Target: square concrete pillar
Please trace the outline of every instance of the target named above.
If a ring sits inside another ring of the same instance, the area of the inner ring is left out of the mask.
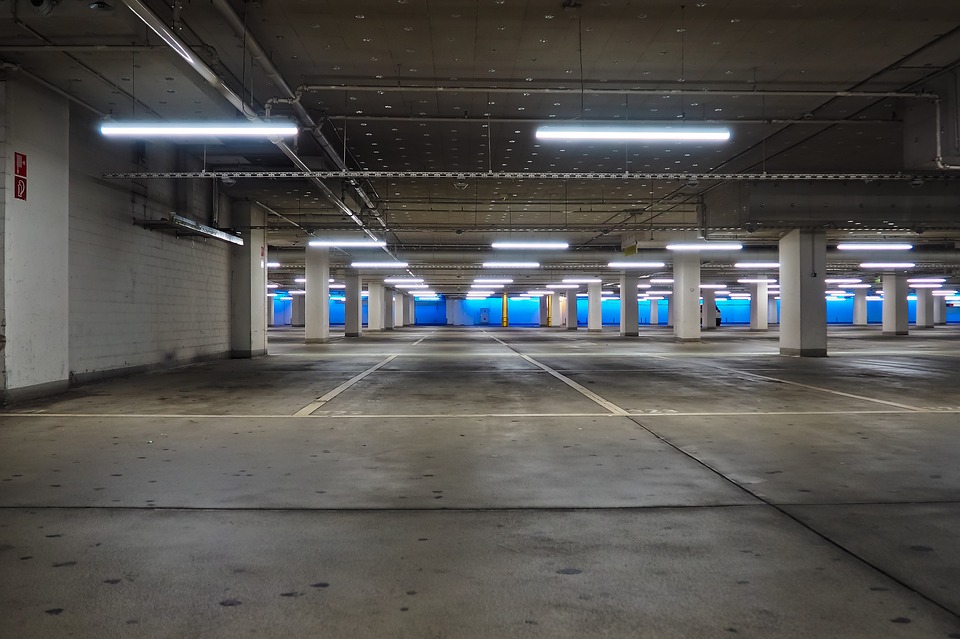
[[[934,307],[932,290],[928,288],[920,288],[916,290],[917,299],[916,304],[916,328],[932,328],[934,325],[933,311]]]
[[[376,282],[370,281],[367,285],[368,294],[367,299],[368,310],[367,317],[367,329],[371,332],[380,332],[384,330],[384,286],[382,282]]]
[[[542,327],[549,326],[549,315],[548,310],[549,296],[545,295],[539,296],[539,325]]]
[[[549,313],[549,325],[552,327],[558,327],[563,325],[563,311],[561,303],[561,298],[559,295],[551,293],[548,297]]]
[[[305,337],[305,343],[321,343],[329,341],[330,333],[329,322],[329,249],[325,247],[312,247],[308,245],[306,249],[305,262],[306,268],[305,277],[306,281],[305,288],[306,292]]]
[[[659,299],[651,298],[649,300],[649,322],[651,326],[657,326],[659,323]]]
[[[702,299],[700,317],[702,330],[716,330],[717,311],[716,300],[716,294],[714,289],[701,289],[700,294]]]
[[[588,283],[588,332],[602,332],[602,282]]]
[[[853,313],[853,325],[858,326],[865,326],[868,324],[867,317],[867,289],[860,288],[854,290]]]
[[[776,297],[768,295],[768,324],[779,324],[779,320],[778,305]]]
[[[266,296],[266,238],[265,229],[267,213],[257,204],[248,202],[236,202],[232,208],[232,224],[239,230],[243,245],[231,245],[231,356],[237,358],[247,358],[267,353],[266,326],[267,321]]]
[[[362,281],[360,273],[354,270],[348,270],[345,275],[345,337],[360,337],[362,334]]]
[[[295,294],[291,294],[291,326],[298,327],[305,327],[305,295]]]
[[[785,234],[779,241],[779,255],[781,288],[780,299],[780,353],[784,355],[797,355],[807,357],[826,357],[827,350],[825,283],[826,261],[826,240],[824,232],[795,229]]]
[[[456,317],[456,307],[457,301],[453,299],[447,298],[445,302],[446,318],[446,325],[451,326],[455,325]]]
[[[637,297],[639,279],[637,273],[626,271],[620,274],[620,335],[626,337],[635,337],[639,335],[639,311]]]
[[[578,326],[577,299],[577,289],[567,289],[565,294],[567,310],[566,326],[568,330],[577,330]]]
[[[908,334],[908,287],[905,274],[895,273],[884,273],[882,278],[883,286],[882,319],[882,335],[887,336],[902,336]]]
[[[943,296],[934,296],[933,305],[933,313],[934,325],[946,325],[946,315],[947,307],[946,298]]]
[[[755,331],[768,331],[768,285],[766,282],[750,283],[750,291],[751,295],[750,306],[750,330]]]
[[[701,335],[700,298],[700,255],[696,252],[674,252],[673,257],[673,271],[674,275],[673,294],[671,303],[677,305],[674,314],[674,337],[680,341],[698,341]]]

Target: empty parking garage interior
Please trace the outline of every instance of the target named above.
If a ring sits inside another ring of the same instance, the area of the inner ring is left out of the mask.
[[[0,0],[0,637],[551,637],[960,638],[960,11],[956,2],[521,0],[191,0]]]

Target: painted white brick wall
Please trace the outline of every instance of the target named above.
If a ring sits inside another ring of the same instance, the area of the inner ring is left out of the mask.
[[[71,119],[70,219],[69,224],[70,363],[71,375],[82,377],[119,369],[170,365],[205,357],[225,355],[230,350],[229,285],[229,245],[215,240],[179,238],[169,233],[148,230],[133,224],[133,219],[155,218],[172,212],[176,198],[173,183],[154,180],[132,187],[147,196],[131,196],[131,182],[102,180],[100,172],[134,170],[132,145],[100,140],[93,121],[81,113],[74,112]],[[144,170],[171,170],[171,154],[151,145],[145,163],[138,166]]]

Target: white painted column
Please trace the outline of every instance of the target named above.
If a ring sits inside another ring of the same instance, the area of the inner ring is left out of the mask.
[[[947,307],[946,298],[942,296],[934,296],[933,303],[933,313],[934,325],[946,325],[946,319]]]
[[[620,335],[624,337],[635,337],[639,335],[639,313],[637,297],[639,277],[635,272],[624,271],[620,276]]]
[[[823,357],[827,356],[826,306],[824,281],[826,269],[826,241],[824,232],[795,229],[784,235],[779,243],[780,279],[781,283],[779,352],[784,355],[796,355],[808,357]]]
[[[666,300],[667,306],[667,326],[671,328],[674,326],[674,313],[676,305],[669,296]]]
[[[867,289],[854,289],[853,312],[853,325],[858,326],[865,326],[868,324],[867,317]]]
[[[414,326],[416,325],[416,299],[414,295],[408,295],[409,315],[409,325]]]
[[[588,332],[602,332],[602,282],[588,283]]]
[[[392,294],[393,312],[390,320],[392,328],[403,327],[403,321],[404,294],[398,290],[393,290]]]
[[[776,296],[772,296],[768,294],[768,324],[779,324],[779,319],[778,306]]]
[[[345,337],[360,337],[362,334],[362,282],[360,273],[357,271],[348,270],[345,275]]]
[[[768,331],[768,284],[764,282],[762,283],[751,283],[750,286],[751,299],[750,304],[750,330],[755,331]]]
[[[561,296],[552,292],[549,296],[548,302],[550,305],[550,327],[558,327],[563,325],[563,310],[561,306]]]
[[[716,319],[717,315],[716,308],[716,295],[714,289],[701,289],[700,294],[702,298],[700,318],[702,330],[716,330]]]
[[[577,300],[576,296],[578,289],[566,289],[566,293],[567,317],[566,326],[568,330],[577,330],[578,326]]]
[[[932,328],[934,324],[933,310],[934,308],[932,290],[927,288],[920,288],[915,290],[917,295],[916,308],[916,328]]]
[[[275,325],[275,307],[274,303],[275,297],[273,293],[268,294],[266,303],[267,307],[267,326],[271,327]]]
[[[411,294],[402,294],[402,326],[409,326],[413,324],[413,308],[412,303],[415,297]]]
[[[659,300],[650,298],[649,303],[649,322],[651,326],[657,326],[659,323]]]
[[[305,327],[305,295],[291,295],[291,326],[298,327]]]
[[[232,224],[241,230],[241,238],[245,241],[243,246],[231,245],[231,355],[236,358],[246,358],[265,354],[267,350],[266,329],[267,315],[265,290],[267,281],[265,259],[266,238],[265,233],[266,213],[260,206],[249,202],[236,202],[232,208]]]
[[[673,252],[673,274],[674,282],[671,303],[677,305],[674,314],[674,337],[681,341],[695,341],[701,338],[700,297],[700,253]]]
[[[383,331],[388,329],[392,330],[392,290],[388,289],[382,282],[368,284],[368,325],[371,330]],[[374,329],[374,315],[376,315],[377,326]],[[376,313],[374,313],[374,299],[376,296]],[[390,304],[388,309],[387,300],[388,295],[390,299]]]
[[[329,323],[329,249],[325,247],[312,247],[308,245],[306,249],[305,262],[306,295],[305,303],[306,307],[305,320],[305,343],[321,343],[329,341],[330,334]]]
[[[455,325],[456,316],[456,300],[449,298],[448,297],[445,301],[446,325],[451,326]]]
[[[886,336],[900,336],[908,334],[908,302],[907,298],[908,290],[905,274],[884,273],[882,279],[883,291],[882,314],[882,334]]]
[[[542,327],[549,326],[548,305],[549,299],[549,295],[544,295],[539,298],[539,325]]]

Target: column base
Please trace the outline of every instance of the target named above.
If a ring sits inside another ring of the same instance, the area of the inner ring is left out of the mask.
[[[327,343],[331,340],[328,336],[327,338],[305,338],[304,344],[316,344]]]
[[[884,331],[880,334],[886,337],[905,336],[909,334],[909,331]]]
[[[266,349],[256,349],[254,350],[231,350],[231,358],[240,359],[250,358],[268,354]]]
[[[934,325],[930,324],[932,325],[915,325],[914,327],[915,331],[917,329],[932,329]]]
[[[620,334],[621,337],[638,337],[639,335],[639,331],[632,332],[628,331],[627,332],[621,331]]]
[[[567,330],[578,330],[578,327],[573,326],[569,326],[568,325]]]
[[[383,330],[391,331],[395,329],[395,327],[387,327]]]
[[[587,329],[589,333],[601,333],[602,331],[602,329],[594,328],[589,328]]]
[[[749,331],[752,332],[767,332],[769,328],[750,328]]]
[[[684,343],[689,343],[702,342],[701,338],[697,337],[692,338],[688,337],[676,337],[675,335],[674,340],[675,342]]]
[[[69,389],[69,380],[59,380],[39,384],[0,391],[0,405],[28,401],[64,393]]]
[[[356,338],[361,337],[361,333],[359,332],[345,332],[345,337],[352,338]]]
[[[780,354],[786,356],[813,357],[827,357],[827,349],[804,349],[786,348],[780,347]]]

